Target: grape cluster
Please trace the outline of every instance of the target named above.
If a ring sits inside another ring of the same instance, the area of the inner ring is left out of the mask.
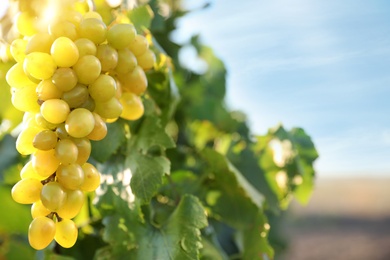
[[[119,117],[129,120],[135,120],[143,115],[144,109],[140,96],[147,89],[147,80],[145,72],[153,67],[156,59],[155,55],[149,48],[148,40],[142,35],[138,34],[132,24],[115,22],[107,27],[98,13],[90,11],[83,14],[70,6],[62,6],[55,19],[48,24],[42,24],[43,17],[27,11],[20,12],[16,19],[16,26],[21,36],[12,42],[10,50],[16,64],[7,72],[6,79],[11,88],[13,106],[25,113],[21,131],[16,142],[17,151],[23,155],[32,155],[21,171],[21,179],[12,189],[12,197],[18,203],[31,204],[32,221],[28,233],[30,245],[37,250],[47,247],[53,240],[65,248],[72,247],[77,240],[78,230],[72,219],[78,214],[85,200],[85,192],[94,191],[100,184],[100,174],[94,166],[87,162],[91,151],[91,140],[99,141],[107,135],[106,123],[115,121]]]

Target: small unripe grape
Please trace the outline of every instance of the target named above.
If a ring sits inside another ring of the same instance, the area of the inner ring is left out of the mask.
[[[142,101],[140,97],[130,92],[127,92],[123,93],[120,99],[120,101],[123,107],[122,113],[119,117],[129,120],[136,120],[140,118],[143,114],[144,112],[144,107]]]
[[[11,193],[13,200],[21,204],[31,204],[39,200],[40,198],[40,193],[42,188],[42,184],[39,180],[31,178],[27,178],[21,180],[14,185],[11,191]]]
[[[88,100],[89,96],[88,88],[84,85],[79,83],[74,88],[69,91],[63,93],[61,99],[67,102],[70,108],[74,108],[82,106],[87,100]]]
[[[156,61],[156,57],[153,51],[149,49],[142,54],[143,55],[137,56],[137,61],[139,66],[143,68],[141,69],[147,70],[152,69]]]
[[[79,54],[78,49],[74,42],[70,39],[66,37],[59,37],[52,44],[50,52],[57,66],[62,67],[70,67],[74,65],[75,65],[79,58]]]
[[[115,71],[121,74],[125,74],[130,72],[134,70],[137,65],[137,60],[134,54],[127,48],[119,50],[118,51],[118,60],[116,68],[115,66]]]
[[[77,108],[72,111],[71,111],[66,120],[65,125],[66,130],[69,134],[71,136],[77,138],[81,138],[86,136],[91,133],[94,127],[95,121],[94,123],[94,118],[91,112],[88,110],[84,108]]]
[[[26,72],[34,78],[42,80],[50,78],[54,73],[57,68],[57,65],[52,56],[46,53],[38,52],[33,52],[25,56],[23,67],[25,72]]]
[[[48,177],[52,175],[57,169],[60,164],[60,161],[56,158],[54,149],[46,151],[41,150],[37,150],[32,156],[32,165],[35,171],[40,175],[47,178]]]
[[[81,57],[87,55],[96,55],[97,49],[95,43],[90,40],[86,38],[81,38],[79,39],[78,39],[74,42],[76,45],[79,51],[79,57]]]
[[[55,72],[52,77],[52,83],[54,83],[58,89],[64,92],[69,91],[75,87],[77,83],[78,79],[73,69],[69,68],[58,68]]]
[[[134,39],[131,43],[129,47],[129,48],[135,56],[137,56],[141,55],[149,48],[149,44],[147,39],[144,36],[137,34]]]
[[[103,102],[108,100],[115,96],[116,90],[116,82],[114,78],[108,75],[102,74],[93,82],[93,83],[89,85],[88,89],[89,93],[93,99],[97,102]]]
[[[112,47],[111,46],[106,44],[102,44],[97,47],[97,51],[96,55],[99,60],[100,60],[101,64],[101,70],[105,72],[113,70],[117,65],[118,61],[118,54],[116,50]]]
[[[71,22],[64,20],[60,21],[53,23],[52,22],[49,26],[49,32],[54,38],[65,37],[69,38],[69,39],[73,40],[77,39],[78,35],[76,26]]]
[[[56,242],[60,245],[65,248],[69,248],[73,246],[76,242],[77,241],[78,231],[77,227],[73,221],[69,219],[62,219],[62,220],[56,223],[56,230],[54,238]]]
[[[85,19],[80,23],[79,28],[79,33],[81,38],[87,38],[94,42],[95,44],[99,44],[105,41],[106,39],[107,30],[106,26],[103,21],[100,20],[95,18],[87,18],[89,19]]]
[[[45,217],[41,216],[41,217],[34,218],[29,227],[28,234],[28,239],[31,246],[32,247],[37,250],[41,250],[47,247],[53,240],[55,236],[56,232],[56,225],[52,219]]]
[[[117,49],[122,49],[128,47],[133,41],[136,35],[136,31],[134,26],[131,24],[114,24],[108,31],[107,36],[107,40],[110,45]]]
[[[80,187],[80,189],[85,191],[88,192],[94,191],[99,187],[100,183],[100,174],[98,170],[93,165],[89,163],[85,163],[82,167],[82,168],[84,172],[84,181]]]
[[[78,150],[76,145],[72,140],[68,139],[63,139],[59,141],[58,141],[56,146],[55,149],[57,159],[64,165],[69,164],[75,163],[77,159],[78,155]]]
[[[80,83],[88,85],[92,83],[97,79],[101,72],[101,66],[100,62],[98,58],[92,55],[86,55],[82,57],[81,57],[73,67],[74,71],[75,71],[77,76]]]
[[[42,203],[40,200],[39,200],[32,204],[31,209],[31,214],[33,219],[39,217],[44,217],[50,214],[52,212],[46,208]]]
[[[36,91],[38,98],[39,101],[45,101],[49,99],[59,99],[61,96],[63,92],[63,91],[58,88],[50,79],[45,79],[47,80],[43,80],[37,85],[36,90]]]
[[[57,182],[49,182],[42,187],[40,198],[42,202],[42,203],[49,211],[54,212],[55,212],[61,208],[64,204],[66,200],[66,194],[64,190],[61,185]]]
[[[94,127],[92,131],[87,137],[91,140],[98,141],[103,139],[107,134],[107,128],[106,124],[103,120],[97,113],[93,113],[95,123]]]
[[[141,95],[146,90],[147,86],[147,79],[144,70],[139,66],[138,66],[131,72],[126,74],[122,74],[118,75],[118,78],[121,84],[122,88],[127,90],[137,95]]]
[[[55,124],[59,124],[65,121],[70,113],[70,109],[68,104],[64,101],[59,99],[49,99],[51,100],[46,100],[41,106],[40,111],[43,117],[49,122]]]
[[[74,189],[76,190],[66,190],[66,196],[67,198],[65,203],[57,212],[57,213],[61,218],[70,219],[74,218],[80,211],[83,205],[84,205],[85,199],[84,193],[80,190],[78,189]]]
[[[15,61],[19,63],[22,63],[26,55],[26,51],[27,41],[23,39],[16,39],[11,43],[10,50],[11,54]]]
[[[26,46],[25,53],[28,54],[34,52],[39,52],[50,53],[50,50],[53,43],[54,39],[50,34],[44,32],[40,32],[32,36],[28,41]]]
[[[104,102],[96,102],[95,111],[97,113],[102,117],[106,119],[111,119],[119,117],[122,112],[122,106],[118,99],[117,99],[114,97],[109,100]]]
[[[64,165],[60,165],[57,170],[56,175],[58,179],[58,181],[64,188],[72,190],[78,189],[80,186],[84,181],[84,173],[80,165],[73,163],[72,164]]]
[[[41,150],[49,150],[54,149],[57,144],[57,140],[58,138],[55,132],[54,132],[50,130],[44,130],[35,135],[35,136],[33,140],[33,146],[38,149]]]

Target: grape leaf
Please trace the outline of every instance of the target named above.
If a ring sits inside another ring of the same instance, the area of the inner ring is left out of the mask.
[[[138,33],[140,33],[144,30],[150,28],[151,23],[154,16],[154,14],[150,6],[148,5],[143,5],[135,8],[128,12],[128,16],[134,25]]]

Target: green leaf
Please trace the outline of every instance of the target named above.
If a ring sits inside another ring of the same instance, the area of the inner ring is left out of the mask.
[[[102,140],[98,141],[91,141],[92,147],[91,156],[99,162],[103,162],[107,161],[109,157],[116,153],[118,149],[124,142],[126,138],[125,123],[121,120],[115,121],[117,122],[107,124],[107,128],[108,132],[106,137]]]
[[[205,198],[207,205],[211,210],[210,214],[216,218],[221,220],[234,227],[239,228],[244,228],[254,222],[258,208],[262,208],[264,200],[263,195],[259,193],[225,157],[212,149],[205,149],[202,153],[203,158],[207,163],[208,178],[205,182]],[[245,215],[241,213],[245,211]]]
[[[131,21],[134,25],[138,33],[140,33],[146,29],[150,28],[151,23],[154,16],[153,12],[150,6],[148,5],[143,5],[135,8],[128,12],[128,16]]]

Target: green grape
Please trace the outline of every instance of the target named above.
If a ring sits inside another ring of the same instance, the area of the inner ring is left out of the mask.
[[[64,188],[72,190],[78,189],[83,182],[84,180],[84,173],[80,165],[74,163],[72,164],[64,165],[60,165],[58,169],[57,170],[56,174],[58,181]]]
[[[67,198],[65,203],[57,212],[58,215],[62,218],[67,219],[71,219],[75,217],[80,211],[85,202],[85,198],[84,194],[81,190],[77,189],[75,190],[66,190],[66,196]]]
[[[101,70],[105,72],[113,70],[117,65],[118,61],[118,54],[116,50],[112,47],[106,44],[102,44],[97,47],[96,57],[100,60],[101,66]]]
[[[115,24],[108,30],[107,35],[107,40],[110,45],[117,49],[123,49],[129,46],[134,40],[136,35],[136,31],[134,26],[131,24]]]
[[[6,80],[9,85],[13,88],[19,88],[32,87],[37,86],[35,85],[37,84],[30,80],[30,78],[24,73],[23,64],[24,63],[16,63],[9,69],[6,75]]]
[[[25,112],[38,112],[39,110],[38,99],[36,93],[35,87],[30,86],[26,86],[26,87],[18,89],[13,89],[12,94],[11,101],[14,107],[19,110]]]
[[[33,219],[37,218],[38,217],[44,217],[50,214],[52,212],[46,208],[42,203],[41,200],[37,200],[39,201],[34,202],[31,207],[31,214]]]
[[[33,77],[41,80],[51,78],[57,68],[57,65],[51,55],[50,55],[46,53],[38,52],[34,52],[29,54],[25,57],[23,65],[24,71]]]
[[[60,164],[60,161],[56,158],[54,149],[46,151],[40,150],[35,151],[31,158],[32,162],[32,165],[35,171],[40,175],[47,178],[48,177],[52,175],[57,169]]]
[[[137,60],[134,54],[127,48],[119,50],[118,51],[118,60],[116,68],[115,66],[115,71],[120,74],[125,74],[129,73],[133,71],[137,65]]]
[[[11,194],[14,201],[21,204],[31,204],[39,200],[40,198],[40,193],[42,189],[42,184],[40,180],[31,178],[27,178],[19,181],[14,185],[11,191]]]
[[[70,109],[68,104],[64,101],[59,99],[49,99],[51,100],[47,100],[40,106],[40,111],[43,117],[49,122],[53,124],[59,124],[65,121],[70,113]]]
[[[82,57],[86,55],[96,55],[97,49],[95,43],[90,40],[86,38],[81,38],[79,39],[78,39],[74,42],[78,49],[79,53],[79,57]]]
[[[76,243],[78,235],[78,231],[77,227],[73,221],[69,219],[61,219],[63,220],[57,222],[56,225],[56,230],[54,238],[56,242],[60,245],[65,248],[69,248],[73,246]]]
[[[116,92],[116,82],[114,78],[108,75],[102,74],[93,82],[93,83],[89,85],[88,89],[89,93],[93,99],[97,102],[102,102],[107,101],[115,96]]]
[[[137,60],[138,64],[142,69],[147,70],[152,69],[156,61],[156,57],[153,51],[149,49],[146,51],[142,54],[143,55],[137,56]]]
[[[63,165],[75,163],[77,159],[78,155],[78,150],[76,145],[72,140],[68,139],[63,139],[59,141],[58,140],[56,147],[55,146],[56,156],[57,158]]]
[[[149,48],[149,44],[147,39],[144,36],[140,35],[136,35],[134,39],[131,43],[129,47],[129,48],[134,55],[137,56],[141,55]]]
[[[100,62],[98,58],[92,55],[86,55],[82,57],[81,57],[73,67],[74,71],[75,71],[77,76],[80,83],[88,85],[92,83],[97,79],[101,72],[101,66]]]
[[[82,165],[87,162],[88,159],[91,153],[91,143],[89,139],[87,138],[73,138],[72,140],[76,145],[78,149],[78,157],[76,161],[77,164]]]
[[[79,29],[80,38],[87,38],[94,42],[96,44],[100,44],[106,40],[107,29],[106,26],[103,21],[95,18],[87,18],[80,22]]]
[[[83,15],[83,19],[86,19],[93,18],[97,19],[101,21],[103,20],[101,15],[98,12],[90,11],[88,12]]]
[[[109,100],[104,102],[96,102],[95,107],[95,112],[99,114],[102,117],[106,119],[113,119],[119,117],[122,112],[122,106],[118,99],[114,97]]]
[[[107,134],[107,128],[106,124],[103,120],[97,113],[93,113],[95,124],[93,129],[91,133],[87,136],[90,140],[97,141],[102,140]]]
[[[55,148],[56,147],[58,138],[56,133],[50,130],[44,130],[35,135],[35,136],[33,140],[33,146],[38,149],[41,150],[50,150]]]
[[[58,89],[64,92],[69,91],[75,87],[77,83],[78,80],[76,74],[72,68],[58,68],[55,72],[52,77],[52,81]]]
[[[25,12],[20,12],[16,17],[16,27],[19,32],[23,35],[27,36],[31,36],[36,33],[37,33],[37,17],[35,16],[31,13]]]
[[[94,118],[92,112],[84,108],[77,108],[72,111],[71,111],[66,120],[65,124],[65,128],[69,135],[76,138],[81,138],[86,136],[91,133],[94,127]]]
[[[41,181],[45,179],[46,178],[42,176],[37,173],[34,169],[32,165],[32,161],[28,161],[23,167],[21,171],[20,170],[20,175],[21,179],[26,179],[30,178],[39,180]]]
[[[45,101],[49,99],[59,99],[62,95],[63,91],[58,88],[50,79],[46,79],[44,80],[43,80],[37,85],[36,90],[37,96],[39,101]]]
[[[74,40],[78,38],[77,28],[76,27],[72,22],[64,20],[60,21],[53,23],[50,24],[48,29],[50,34],[51,35],[55,38],[66,37],[72,40]]]
[[[53,44],[54,39],[53,38],[50,34],[44,32],[40,32],[40,33],[35,34],[29,39],[25,48],[25,53],[28,54],[34,52],[39,52],[50,53],[50,49],[52,44]]]
[[[120,117],[129,120],[136,120],[140,118],[144,113],[144,107],[142,101],[140,97],[130,92],[127,92],[123,93],[120,99],[120,101],[123,107],[122,113],[121,113]]]
[[[28,239],[30,244],[33,248],[37,250],[41,250],[47,247],[53,240],[55,236],[56,232],[56,226],[55,222],[51,219],[46,217],[41,216],[41,217],[34,218],[29,227],[28,234]]]
[[[118,77],[119,80],[123,89],[125,89],[137,95],[141,95],[146,90],[148,82],[144,71],[140,66],[137,66],[132,72],[125,74],[119,74]]]
[[[32,127],[27,127],[22,129],[22,130],[18,136],[16,142],[16,148],[19,153],[23,155],[29,155],[33,153],[37,150],[33,145],[33,141],[34,137],[43,129],[36,127],[30,126]]]
[[[82,168],[84,172],[84,181],[80,187],[81,190],[88,192],[94,191],[99,187],[100,183],[100,174],[98,170],[93,165],[89,163],[85,163],[82,167]]]
[[[58,182],[50,182],[46,184],[45,184],[42,188],[40,196],[42,203],[49,211],[54,212],[58,211],[65,203],[66,201],[66,193],[62,187]]]
[[[52,44],[50,52],[56,64],[60,67],[70,67],[74,65],[75,65],[79,58],[79,54],[78,49],[76,45],[70,38],[64,37],[59,37]]]
[[[23,61],[26,55],[26,51],[27,41],[23,39],[16,39],[11,43],[10,50],[11,54],[15,61],[19,63],[23,63]]]
[[[78,83],[74,88],[69,91],[63,93],[61,99],[67,102],[70,108],[74,108],[82,106],[88,99],[89,98],[89,94],[88,89],[85,85]]]
[[[44,118],[41,113],[36,113],[35,116],[35,121],[37,126],[42,128],[47,129],[53,130],[59,125],[50,123],[45,119]]]

